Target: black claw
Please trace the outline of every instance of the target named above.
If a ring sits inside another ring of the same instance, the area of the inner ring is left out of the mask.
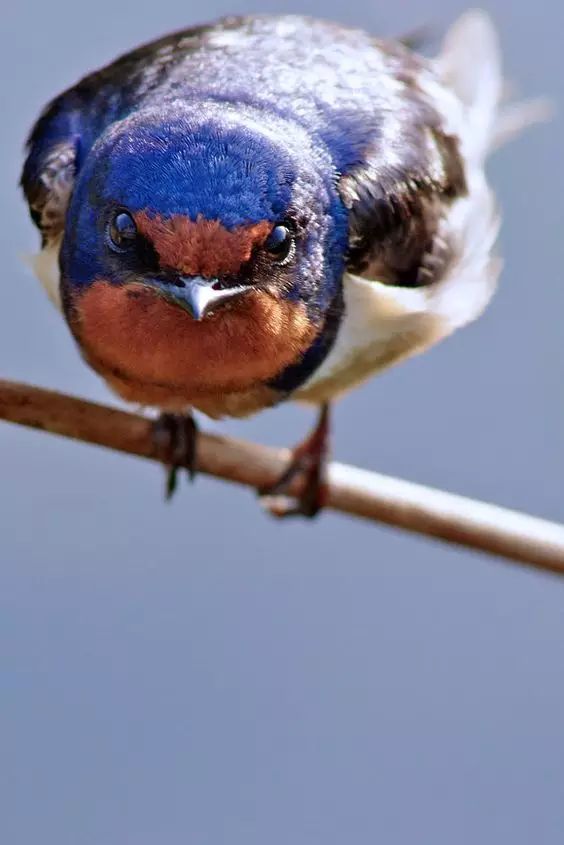
[[[276,482],[268,488],[262,488],[258,492],[267,510],[274,516],[281,518],[298,515],[313,518],[318,514],[325,504],[327,489],[325,479],[328,452],[329,430],[329,408],[325,404],[321,409],[317,425],[306,441],[294,450],[293,457],[288,467]],[[290,486],[298,476],[303,476],[303,486],[300,495],[296,497],[287,495]]]
[[[165,413],[156,420],[153,427],[153,440],[158,454],[167,466],[167,476],[165,490],[165,496],[167,500],[171,499],[177,489],[178,475],[178,469],[185,469],[191,481],[195,478],[197,466],[197,443],[198,427],[192,415],[185,415]]]
[[[178,466],[173,466],[169,468],[168,467],[167,471],[165,487],[165,500],[170,501],[174,495],[176,491],[178,482]]]

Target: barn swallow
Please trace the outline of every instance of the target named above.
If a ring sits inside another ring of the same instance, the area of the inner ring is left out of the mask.
[[[314,515],[323,503],[329,403],[341,393],[388,366],[424,350],[478,316],[492,296],[500,264],[492,254],[499,224],[494,199],[483,172],[486,155],[503,132],[500,59],[496,36],[486,14],[471,11],[452,28],[437,59],[425,59],[400,41],[380,40],[360,31],[300,16],[234,17],[172,34],[130,52],[59,95],[43,111],[29,137],[21,184],[43,243],[34,268],[62,312],[84,358],[123,399],[162,410],[160,431],[172,431],[183,414],[189,427],[181,450],[195,460],[192,408],[213,417],[245,416],[292,398],[316,404],[322,409],[314,432],[296,451],[286,474],[266,494],[284,494],[297,472],[303,475],[303,494],[273,511]],[[531,119],[531,109],[518,121],[511,110],[512,128]],[[171,450],[183,439],[171,437]]]

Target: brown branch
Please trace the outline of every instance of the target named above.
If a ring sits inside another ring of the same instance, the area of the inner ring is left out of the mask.
[[[564,526],[498,507],[341,464],[332,464],[329,473],[329,493],[328,506],[334,510],[369,519],[485,552],[555,573],[564,574]],[[158,454],[151,433],[151,421],[141,416],[28,385],[0,380],[0,419],[146,458],[163,462],[164,456]],[[255,488],[267,486],[276,481],[289,457],[289,452],[211,434],[202,434],[199,441],[198,468],[200,472]]]

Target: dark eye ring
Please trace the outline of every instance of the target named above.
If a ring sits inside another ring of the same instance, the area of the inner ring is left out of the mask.
[[[294,245],[294,238],[292,232],[286,224],[276,224],[266,239],[264,245],[265,250],[279,263],[284,261],[289,257]]]
[[[107,233],[110,247],[114,250],[121,253],[127,250],[136,243],[137,237],[137,228],[132,216],[128,211],[121,209],[114,213],[108,225]]]

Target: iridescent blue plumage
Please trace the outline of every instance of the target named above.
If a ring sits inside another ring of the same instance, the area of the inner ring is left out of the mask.
[[[59,144],[74,161],[74,186],[66,214],[61,260],[65,302],[73,300],[73,290],[102,278],[122,284],[127,270],[108,255],[100,230],[106,209],[117,206],[151,215],[220,221],[226,229],[289,220],[299,234],[293,272],[279,279],[279,296],[305,305],[310,319],[318,328],[308,350],[301,351],[297,360],[267,381],[288,394],[305,381],[329,351],[342,313],[341,281],[350,247],[356,258],[362,241],[361,264],[368,254],[362,238],[379,226],[394,231],[403,225],[401,207],[392,199],[395,185],[403,191],[406,174],[413,185],[429,188],[428,171],[433,153],[422,134],[441,130],[429,104],[419,95],[415,76],[422,62],[400,45],[376,43],[367,34],[297,17],[268,18],[230,18],[211,26],[177,33],[134,51],[81,82],[51,103],[33,131],[22,182],[40,223],[42,169]],[[457,169],[455,149],[446,146],[437,152],[444,160],[436,189],[459,193],[465,185]],[[421,251],[428,247],[427,219],[420,213],[421,232],[415,231],[415,254],[400,270],[414,281]],[[358,174],[358,189],[344,197],[338,186],[343,174]],[[376,169],[378,178],[363,178]]]
[[[128,54],[108,67],[89,76],[53,102],[33,132],[32,142],[38,144],[28,165],[32,165],[48,145],[68,135],[79,135],[83,154],[87,153],[98,136],[111,123],[147,106],[157,106],[176,101],[214,102],[254,108],[266,119],[274,114],[299,125],[329,148],[337,171],[344,171],[359,161],[394,105],[405,109],[404,92],[391,86],[382,74],[404,73],[406,58],[411,55],[399,45],[387,44],[385,53],[375,49],[376,42],[367,34],[328,23],[295,17],[267,18],[228,18],[210,26],[173,34]]]
[[[399,43],[382,41],[356,30],[295,16],[233,18],[171,35],[133,51],[79,82],[48,105],[31,133],[21,182],[48,254],[60,256],[60,294],[67,319],[85,357],[124,398],[175,411],[193,405],[212,415],[245,415],[294,395],[323,403],[372,372],[433,343],[479,312],[490,290],[493,204],[483,176],[483,161],[493,134],[501,81],[495,40],[489,22],[477,12],[457,26],[437,64],[423,59]],[[451,292],[458,267],[466,286],[461,308]],[[467,69],[468,36],[477,57],[476,72]],[[481,285],[467,282],[475,267]]]

